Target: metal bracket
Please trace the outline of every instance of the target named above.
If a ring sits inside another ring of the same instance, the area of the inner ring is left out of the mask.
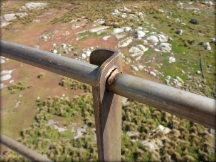
[[[91,53],[90,60],[90,64],[94,64],[99,66],[97,77],[97,81],[95,86],[92,86],[92,90],[94,103],[94,109],[96,129],[99,161],[121,161],[121,134],[122,128],[121,130],[122,120],[122,97],[111,92],[107,91],[106,86],[111,84],[114,82],[116,74],[122,72],[122,58],[120,53],[114,50],[102,48],[95,50]]]

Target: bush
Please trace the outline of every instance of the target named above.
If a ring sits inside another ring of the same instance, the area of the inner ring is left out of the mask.
[[[38,75],[37,78],[42,79],[46,78],[45,77],[45,75],[46,74],[42,73]]]

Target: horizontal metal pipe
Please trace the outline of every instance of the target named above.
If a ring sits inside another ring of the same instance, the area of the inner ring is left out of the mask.
[[[108,90],[120,95],[137,101],[154,107],[168,112],[181,117],[185,118],[203,125],[209,128],[216,129],[216,124],[215,119],[216,115],[215,100],[171,87],[136,77],[130,75],[124,74],[117,74],[116,79],[112,85],[108,86]],[[3,56],[7,57],[42,68],[58,74],[66,76],[91,85],[95,87],[97,74],[99,67],[95,65],[93,65],[54,54],[40,50],[7,42],[5,41],[1,41],[1,51]]]
[[[1,133],[1,138],[0,140],[1,144],[2,144],[14,151],[18,153],[24,157],[31,161],[35,161],[36,162],[36,161],[47,162],[51,162],[51,160],[44,156],[43,156],[40,154],[29,148],[14,140],[2,134]]]
[[[114,83],[108,87],[108,90],[119,95],[126,97],[151,106],[170,113],[180,117],[186,118],[190,120],[206,126],[207,128],[211,128],[216,129],[216,123],[215,121],[216,117],[216,109],[215,105],[216,101],[213,99],[181,90],[168,86],[140,78],[125,74],[117,74],[116,79]]]
[[[96,65],[84,63],[84,62],[66,57],[65,57],[45,51],[25,46],[16,44],[1,40],[1,54],[6,57],[38,67],[58,74],[75,79],[80,81],[91,85],[95,85],[96,83],[96,75],[99,68]]]

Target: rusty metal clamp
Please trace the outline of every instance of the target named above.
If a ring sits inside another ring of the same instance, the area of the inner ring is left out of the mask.
[[[93,64],[98,65],[97,81],[95,86],[92,86],[92,90],[94,103],[94,109],[96,129],[98,153],[99,161],[121,161],[121,134],[122,128],[121,130],[122,120],[122,97],[111,92],[107,91],[106,86],[111,84],[114,82],[116,74],[122,72],[122,58],[121,54],[117,51],[109,49],[101,48],[102,49],[97,49],[92,52],[90,58],[90,63]]]

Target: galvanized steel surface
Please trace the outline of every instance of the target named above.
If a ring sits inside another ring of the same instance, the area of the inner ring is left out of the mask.
[[[51,160],[44,156],[43,156],[40,154],[29,148],[14,140],[2,134],[1,135],[1,139],[0,143],[4,145],[14,151],[18,153],[29,160],[35,162],[37,161],[42,162],[52,162]]]

